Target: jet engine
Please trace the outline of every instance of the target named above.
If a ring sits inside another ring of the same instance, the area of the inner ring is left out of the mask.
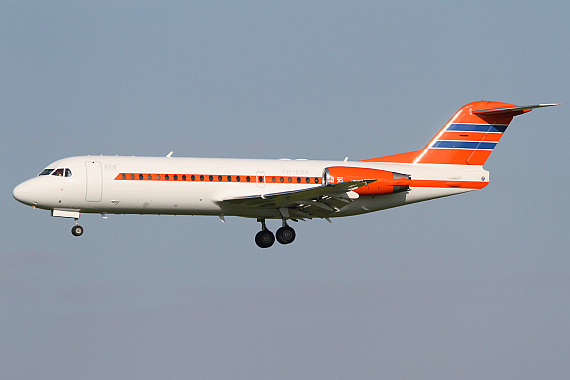
[[[323,170],[323,185],[333,184],[355,180],[376,180],[370,184],[359,188],[352,191],[360,195],[379,195],[396,193],[409,190],[409,182],[411,178],[409,175],[400,173],[376,169],[368,168],[338,166],[328,167]]]

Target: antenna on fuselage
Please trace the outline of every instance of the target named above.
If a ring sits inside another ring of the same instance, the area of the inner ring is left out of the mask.
[[[165,156],[168,158],[170,158],[172,156],[173,152],[172,150],[170,153]]]

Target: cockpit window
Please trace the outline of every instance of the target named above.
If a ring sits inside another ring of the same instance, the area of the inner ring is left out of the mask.
[[[38,176],[48,175],[55,169],[49,168],[47,168],[43,170]]]
[[[63,177],[64,175],[64,170],[63,168],[59,168],[57,169],[50,175],[59,176]]]
[[[72,175],[72,173],[70,169],[68,168],[66,168],[65,171],[65,177],[71,177]]]

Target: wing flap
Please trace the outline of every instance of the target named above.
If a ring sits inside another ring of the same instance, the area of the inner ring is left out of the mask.
[[[348,193],[360,187],[367,185],[377,180],[354,180],[334,184],[324,185],[313,187],[306,189],[275,193],[226,198],[222,201],[228,205],[256,208],[268,208],[272,209],[287,208],[294,214],[300,214],[300,217],[326,217],[337,211],[352,201]]]

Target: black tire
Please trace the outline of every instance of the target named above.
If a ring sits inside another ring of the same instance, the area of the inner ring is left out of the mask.
[[[74,236],[78,237],[82,235],[84,230],[82,229],[84,228],[78,225],[76,225],[72,227],[71,231]]]
[[[292,243],[295,239],[296,235],[294,229],[288,226],[286,226],[279,228],[276,232],[276,238],[279,243],[284,244],[288,244]]]
[[[263,231],[258,232],[255,237],[255,241],[257,245],[261,248],[267,248],[271,247],[274,243],[275,241],[275,237],[273,233],[271,231],[267,230],[263,230]]]

